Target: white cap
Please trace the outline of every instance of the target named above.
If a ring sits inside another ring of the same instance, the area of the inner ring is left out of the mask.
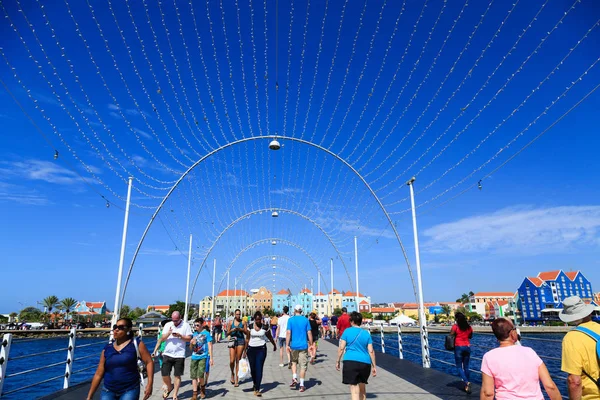
[[[294,310],[297,311],[302,311],[302,305],[298,304],[294,306]]]

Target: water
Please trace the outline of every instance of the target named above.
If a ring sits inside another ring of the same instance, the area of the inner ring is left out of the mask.
[[[561,362],[561,342],[564,334],[528,334],[523,336],[522,344],[535,350],[545,363],[553,379],[563,396],[567,395],[566,374],[560,370]],[[431,366],[436,369],[455,376],[460,380],[454,363],[454,352],[449,352],[444,349],[444,341],[446,334],[430,333],[429,337]],[[471,354],[470,365],[471,373],[470,380],[481,385],[481,376],[479,372],[481,367],[481,360],[486,351],[498,346],[496,338],[491,334],[475,333],[471,342]],[[421,365],[421,346],[419,333],[402,333],[402,340],[405,359]],[[398,356],[398,348],[397,333],[386,333],[384,337],[386,354]],[[381,341],[380,334],[372,334],[374,348],[377,352],[381,352]],[[450,363],[449,365],[438,360]]]
[[[63,349],[57,352],[43,355],[16,360],[9,360],[7,370],[8,375],[55,363],[66,361],[67,356],[68,338],[65,336],[56,338],[13,340],[10,352],[10,358],[53,350]],[[44,380],[60,376],[60,378],[14,393],[2,396],[2,400],[31,398],[30,399],[42,397],[62,389],[66,365],[65,363],[26,374],[9,377],[5,380],[3,391],[5,393]],[[92,379],[98,364],[101,351],[107,343],[108,338],[77,338],[73,366],[74,373],[70,380],[70,386]],[[155,337],[146,336],[143,340],[147,347],[152,351],[156,343]]]

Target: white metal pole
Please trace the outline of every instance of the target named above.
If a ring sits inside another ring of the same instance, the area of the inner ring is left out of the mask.
[[[333,315],[334,308],[333,307],[333,294],[334,287],[333,264],[333,258],[331,258],[330,261],[330,269],[331,289],[331,295],[329,303],[330,309],[329,316]]]
[[[129,177],[128,184],[128,188],[125,213],[121,247],[120,256],[118,275],[115,298],[115,302],[112,320],[112,325],[115,325],[118,320],[120,312],[121,305],[119,303],[121,286],[123,269],[125,253],[128,223],[130,205],[131,193],[133,177]],[[112,340],[112,329],[110,335]]]
[[[12,340],[12,334],[4,334],[2,339],[2,343],[0,343],[0,359],[4,361],[0,365],[0,396],[3,390],[3,385],[6,379],[6,374],[9,358]]]
[[[356,296],[355,300],[356,304],[356,309],[355,311],[359,312],[359,285],[358,264],[358,257],[357,242],[357,238],[355,235],[354,239],[355,255],[355,270],[356,290]]]
[[[234,294],[235,308],[238,308],[238,304],[237,287],[237,277],[234,277]]]
[[[317,273],[318,283],[317,293],[320,293],[321,292],[320,287],[320,273]]]
[[[314,296],[313,285],[313,279],[312,277],[310,281],[311,285],[311,294],[312,292]]]
[[[189,288],[190,272],[191,268],[192,248],[192,234],[190,234],[189,248],[188,257],[187,278],[186,283],[186,297],[185,304],[184,321],[188,323],[188,319],[189,297]]]
[[[215,294],[215,287],[216,267],[216,259],[214,259],[213,266],[213,271],[212,290],[212,299],[211,316],[211,320],[214,324],[214,319],[216,303]]]
[[[424,368],[430,368],[430,362],[427,328],[427,323],[424,310],[423,291],[421,274],[420,255],[418,240],[418,235],[417,226],[413,184],[416,178],[412,177],[407,183],[409,187],[410,191],[412,214],[416,263],[419,298],[419,320],[421,327],[422,364]]]
[[[230,274],[228,270],[227,273],[227,295],[226,299],[227,303],[226,310],[226,317],[225,315],[226,321],[229,316],[229,297],[230,279]]]

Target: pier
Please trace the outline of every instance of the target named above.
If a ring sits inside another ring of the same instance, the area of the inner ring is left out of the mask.
[[[425,369],[415,363],[387,354],[377,353],[377,377],[370,377],[367,387],[367,397],[382,399],[397,399],[401,397],[407,399],[457,399],[466,397],[466,393],[460,389],[459,378],[433,369]],[[286,366],[279,367],[279,349],[275,352],[269,351],[265,364],[262,388],[263,398],[272,399],[281,399],[301,397],[318,398],[349,398],[349,387],[341,382],[341,372],[336,371],[335,362],[337,355],[337,344],[333,341],[321,340],[319,344],[318,356],[315,364],[308,367],[305,384],[307,390],[303,393],[289,387],[291,380],[291,372]],[[227,344],[222,342],[214,345],[214,365],[211,369],[206,398],[253,399],[252,382],[250,378],[240,382],[239,388],[230,384],[229,358]],[[78,400],[86,397],[89,388],[89,383],[85,383],[45,397],[42,400]],[[189,399],[192,395],[192,387],[189,375],[189,359],[188,357],[178,399]],[[154,389],[151,399],[162,399],[162,380],[158,369],[154,375]],[[477,396],[480,389],[478,385],[473,385],[473,396]],[[94,398],[100,400],[100,389]]]

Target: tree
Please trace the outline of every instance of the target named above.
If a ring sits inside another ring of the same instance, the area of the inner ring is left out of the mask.
[[[4,322],[2,323],[8,322],[8,317],[3,316],[5,315],[0,315],[0,322]]]
[[[139,307],[137,307],[129,313],[128,317],[132,319],[133,320],[135,320],[145,313],[145,311]]]
[[[460,298],[456,299],[456,301],[460,303],[465,304],[470,302],[469,297],[474,296],[474,293],[471,291],[468,292],[470,293],[463,293]]]
[[[449,319],[450,315],[452,311],[450,306],[446,304],[444,305],[442,305],[442,312],[446,317],[446,319]]]
[[[43,313],[42,311],[37,308],[33,307],[27,307],[20,311],[19,316],[19,321],[22,322],[28,321],[29,322],[38,322],[42,319]]]
[[[373,314],[368,312],[361,312],[363,319],[373,319]]]
[[[475,312],[467,312],[465,316],[471,323],[474,322],[481,322],[482,320],[482,316]]]
[[[57,296],[52,295],[47,297],[46,297],[42,302],[44,306],[47,310],[48,315],[49,314],[51,313],[53,308],[54,308],[59,304],[59,300]]]
[[[10,313],[9,315],[11,322],[14,322],[15,320],[18,316],[19,315],[15,312]]]
[[[61,301],[61,305],[64,310],[66,314],[66,319],[70,318],[68,317],[70,312],[77,303],[77,302],[74,298],[68,297],[66,298],[65,298]]]
[[[334,315],[338,316],[342,315],[342,311],[341,308],[337,307],[339,308],[335,308],[333,312]]]
[[[177,301],[173,304],[170,304],[169,309],[167,313],[167,316],[171,317],[171,315],[174,311],[178,311],[183,319],[185,312],[185,302],[181,301]]]
[[[120,309],[119,317],[120,316],[125,317],[129,317],[129,315],[131,312],[131,308],[127,305],[122,305]]]

